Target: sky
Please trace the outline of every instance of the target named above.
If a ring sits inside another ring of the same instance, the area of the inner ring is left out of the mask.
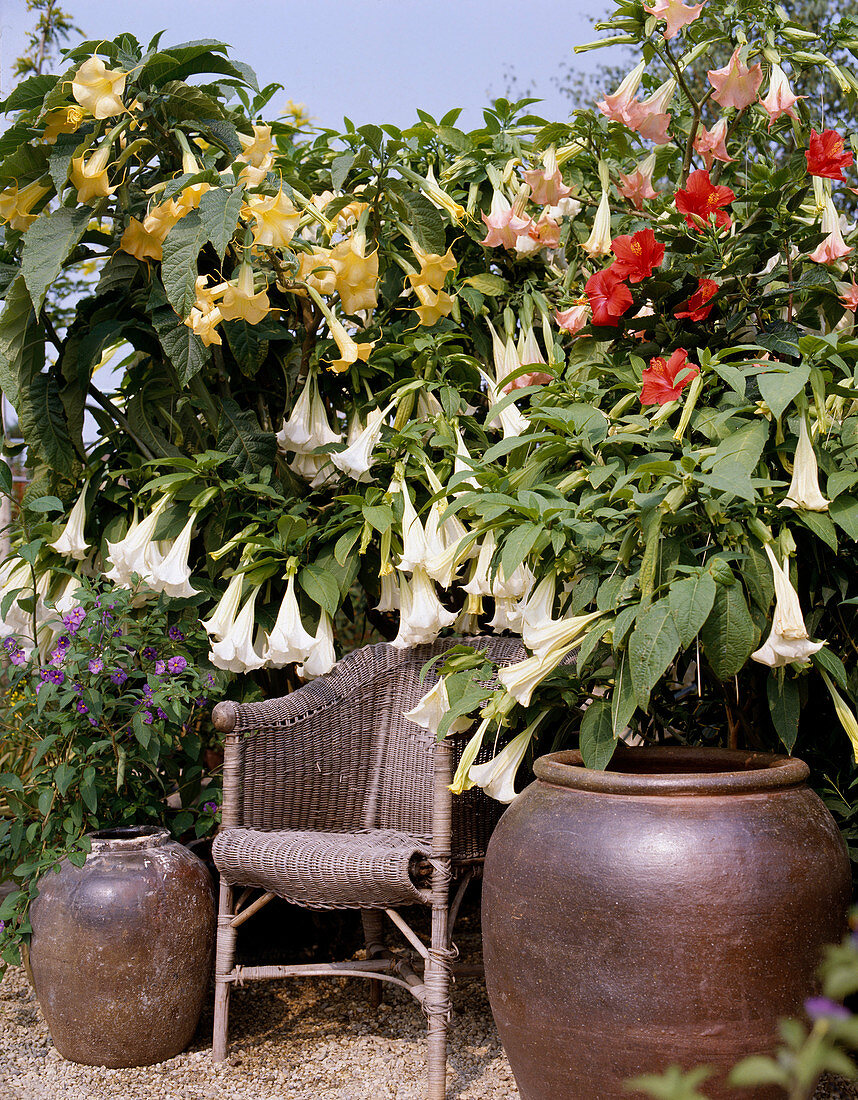
[[[159,30],[166,30],[161,46],[203,38],[219,39],[234,47],[233,56],[255,68],[261,86],[276,81],[285,86],[271,101],[267,114],[276,116],[288,99],[304,103],[315,122],[338,128],[345,114],[357,125],[372,122],[405,126],[415,121],[417,106],[439,119],[451,107],[465,108],[459,124],[466,129],[482,125],[481,109],[491,98],[509,93],[507,72],[515,73],[517,94],[531,93],[546,101],[534,110],[548,119],[566,119],[571,106],[554,85],[557,77],[571,61],[587,70],[612,61],[611,49],[574,56],[572,47],[596,38],[591,25],[612,6],[607,0],[385,0],[178,0],[63,0],[62,5],[88,38],[112,38],[123,32],[133,33],[144,46]],[[23,51],[34,18],[23,0],[0,0],[0,94],[7,95],[13,85],[12,64]]]

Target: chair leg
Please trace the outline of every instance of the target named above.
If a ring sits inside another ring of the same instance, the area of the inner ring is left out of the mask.
[[[233,889],[221,879],[220,889],[216,944],[215,975],[215,998],[212,1059],[217,1062],[224,1061],[226,1057],[229,1003],[231,987],[229,976],[233,968],[237,930],[230,925],[233,915]]]
[[[381,913],[377,910],[369,910],[365,909],[360,911],[365,939],[368,960],[384,953],[386,949],[383,933],[383,919]],[[383,981],[371,980],[369,984],[369,996],[371,1008],[375,1010],[380,1006],[383,996]]]
[[[428,1019],[428,1073],[429,1081],[428,1100],[446,1100],[447,1034],[451,1011],[450,994],[451,968],[450,952],[446,946],[448,915],[446,909],[439,910],[433,908],[432,933],[433,947],[426,962],[424,1010]],[[445,945],[435,947],[436,943]]]

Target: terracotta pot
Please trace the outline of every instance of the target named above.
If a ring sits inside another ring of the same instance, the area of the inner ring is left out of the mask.
[[[624,1081],[636,1075],[661,1072],[674,1062],[686,1068],[707,1063],[716,1072],[703,1089],[712,1100],[746,1100],[747,1090],[731,1090],[723,1081],[728,1070],[745,1055],[772,1052],[778,1044],[777,1018],[799,1013],[812,988],[822,945],[841,938],[850,897],[850,871],[844,843],[824,804],[805,784],[810,770],[802,761],[789,757],[711,749],[648,748],[619,752],[606,773],[584,769],[579,752],[558,752],[535,762],[536,779],[502,817],[488,848],[483,894],[483,924],[486,979],[492,1009],[523,1100],[629,1100]],[[782,1096],[780,1089],[755,1089],[755,1100]]]
[[[64,1057],[83,1064],[119,1067],[148,1065],[178,1055],[194,1035],[208,983],[214,938],[215,910],[210,877],[203,863],[161,828],[139,827],[104,830],[90,834],[93,848],[82,869],[64,861],[58,873],[45,876],[31,911],[32,935],[29,952],[34,988],[56,1047]]]

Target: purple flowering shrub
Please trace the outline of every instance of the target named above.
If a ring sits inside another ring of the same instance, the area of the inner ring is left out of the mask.
[[[0,956],[6,965],[18,959],[18,941],[29,932],[26,914],[41,875],[67,857],[81,866],[89,849],[84,833],[99,828],[148,823],[166,824],[177,837],[193,830],[198,837],[211,833],[219,812],[219,784],[211,783],[206,768],[205,716],[218,695],[220,674],[204,658],[209,646],[192,607],[176,622],[175,603],[163,594],[148,600],[144,609],[134,609],[132,592],[85,580],[77,594],[78,604],[56,621],[50,643],[43,643],[28,656],[16,637],[5,638],[1,645],[9,663],[7,705],[0,713],[4,736],[27,736],[31,749],[25,769],[0,774],[0,790],[10,814],[0,820],[0,881],[12,878],[20,885],[0,907]]]

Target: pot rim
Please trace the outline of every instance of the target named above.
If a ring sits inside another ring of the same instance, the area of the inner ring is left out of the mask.
[[[92,853],[115,851],[127,852],[163,846],[170,841],[170,832],[162,826],[139,825],[141,826],[119,826],[94,831],[87,834],[90,840]]]
[[[569,750],[545,755],[535,761],[534,770],[539,780],[552,785],[608,794],[645,795],[708,795],[743,794],[791,788],[804,784],[811,773],[808,765],[798,758],[777,754],[715,748],[683,746],[655,746],[636,748],[619,746],[607,771],[585,768],[580,750]]]

